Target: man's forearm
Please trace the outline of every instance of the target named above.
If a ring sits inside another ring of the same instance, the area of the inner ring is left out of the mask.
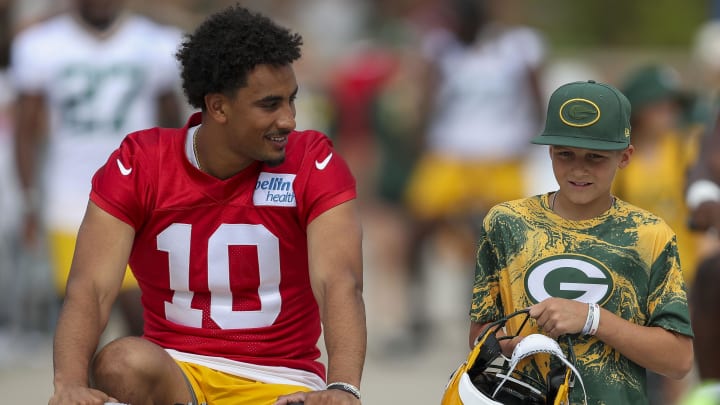
[[[20,185],[23,190],[29,190],[34,193],[38,158],[40,152],[40,146],[44,139],[40,126],[43,121],[43,114],[42,110],[43,106],[42,97],[37,95],[22,95],[18,100],[14,117],[15,123],[14,136],[15,140],[14,145],[15,163]]]
[[[328,356],[328,383],[337,382],[344,382],[359,387],[366,354],[367,335],[364,302],[360,288],[354,287],[352,289],[330,288],[326,296],[323,317],[325,342]]]
[[[98,344],[100,335],[104,324],[101,320],[100,311],[96,305],[84,304],[67,298],[58,321],[54,342],[54,387],[74,385],[87,386],[89,382],[88,377],[88,370],[90,363]]]

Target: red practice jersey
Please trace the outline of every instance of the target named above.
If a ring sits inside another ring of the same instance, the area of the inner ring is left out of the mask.
[[[290,135],[283,164],[271,167],[258,161],[229,179],[221,180],[199,171],[186,158],[185,145],[188,128],[200,124],[199,112],[181,129],[154,128],[130,134],[93,178],[91,200],[104,210],[133,227],[136,235],[129,263],[140,285],[145,312],[145,338],[165,348],[268,366],[280,366],[310,371],[325,379],[325,368],[318,360],[320,354],[317,344],[321,331],[319,311],[310,286],[306,228],[314,218],[331,208],[356,197],[355,181],[343,159],[334,153],[330,139],[317,131],[296,131]]]

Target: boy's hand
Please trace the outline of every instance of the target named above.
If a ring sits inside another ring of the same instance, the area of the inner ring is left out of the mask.
[[[588,304],[573,300],[558,298],[549,298],[541,302],[530,307],[529,315],[537,321],[538,326],[543,334],[555,339],[564,334],[572,334],[581,332],[586,322],[588,314]]]
[[[502,353],[507,357],[511,357],[514,350],[517,345],[525,336],[516,336],[512,338],[500,340],[500,344]]]

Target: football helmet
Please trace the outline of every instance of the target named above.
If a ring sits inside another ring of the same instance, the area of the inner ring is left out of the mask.
[[[580,384],[587,403],[584,385],[581,377],[574,366],[574,357],[571,345],[568,351],[570,360],[566,357],[557,341],[540,334],[531,334],[523,338],[516,346],[510,358],[503,355],[501,350],[500,341],[504,339],[511,339],[519,335],[529,318],[529,310],[525,309],[511,314],[487,326],[479,336],[473,349],[465,360],[452,375],[445,389],[441,405],[513,405],[517,404],[556,405],[569,405],[569,393],[574,384],[576,377]],[[539,353],[546,353],[560,360],[561,365],[550,370],[545,377],[545,381],[541,381],[516,369],[518,362],[524,358],[532,356]],[[499,329],[503,328],[508,320],[517,316],[524,316],[516,335],[497,338],[496,333]]]

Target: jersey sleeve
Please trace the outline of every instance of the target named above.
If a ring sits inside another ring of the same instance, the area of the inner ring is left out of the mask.
[[[37,28],[31,28],[27,31],[20,33],[12,43],[9,72],[15,90],[19,92],[37,92],[42,91],[49,79],[48,76],[47,64],[43,62],[43,56],[47,54]]]
[[[688,336],[693,336],[690,321],[686,290],[680,264],[676,239],[673,234],[668,240],[651,266],[648,306],[649,317],[648,326],[658,326]]]
[[[502,317],[504,312],[500,295],[500,288],[499,273],[501,269],[501,265],[492,236],[495,232],[493,230],[493,220],[496,216],[495,208],[488,213],[483,223],[479,237],[473,286],[470,314],[471,321],[482,324],[497,320]]]
[[[137,231],[143,224],[154,200],[154,193],[151,179],[153,178],[152,167],[133,138],[129,135],[110,156],[106,163],[97,171],[93,177],[90,197],[91,201],[107,212],[131,226]]]
[[[310,136],[314,134],[315,138],[311,141],[306,155],[302,162],[300,170],[302,190],[298,206],[301,218],[306,225],[322,213],[342,203],[356,198],[356,185],[355,180],[344,159],[333,149],[331,141],[324,135],[314,132],[310,132],[299,136]]]
[[[153,63],[152,75],[154,84],[158,93],[175,90],[179,87],[180,67],[175,55],[182,40],[182,31],[174,27],[166,26],[160,26],[156,28],[155,38],[150,44]]]
[[[531,69],[538,69],[542,64],[546,56],[546,44],[542,36],[536,30],[526,27],[522,27],[511,30],[508,34],[508,41],[507,45],[512,49],[514,54],[523,59],[524,63]]]

